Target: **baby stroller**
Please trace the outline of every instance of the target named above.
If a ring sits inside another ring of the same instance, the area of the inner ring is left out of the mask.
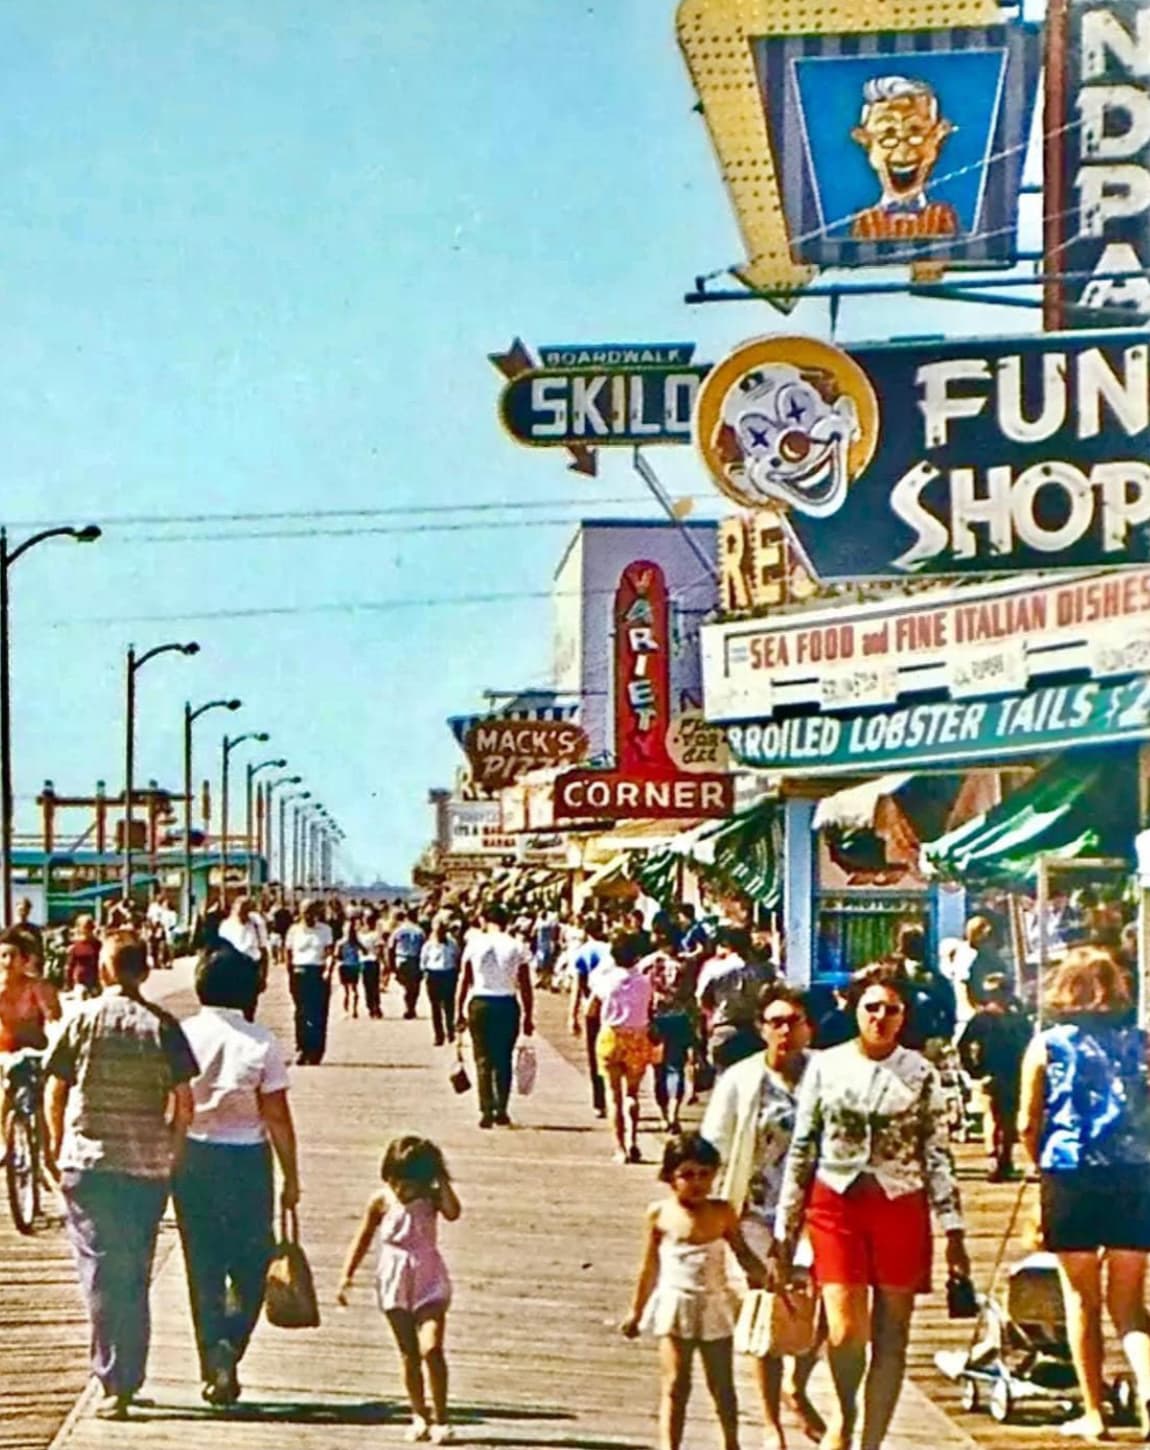
[[[1022,1409],[1044,1409],[1066,1419],[1080,1407],[1080,1395],[1068,1341],[1063,1297],[1055,1255],[1047,1252],[1031,1252],[1007,1272],[1003,1295],[996,1297],[995,1288],[1006,1247],[1012,1235],[1026,1185],[1021,1186],[991,1277],[991,1292],[981,1299],[970,1348],[965,1351],[942,1351],[935,1356],[936,1367],[949,1378],[960,1383],[963,1409],[973,1412],[985,1407],[996,1422],[1006,1424]],[[1136,1415],[1134,1386],[1123,1377],[1107,1388],[1114,1419],[1133,1424]]]

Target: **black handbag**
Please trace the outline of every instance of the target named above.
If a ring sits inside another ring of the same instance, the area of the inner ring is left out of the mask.
[[[977,1317],[979,1310],[978,1298],[971,1278],[967,1275],[955,1275],[948,1278],[946,1290],[948,1318],[953,1319],[969,1319]]]

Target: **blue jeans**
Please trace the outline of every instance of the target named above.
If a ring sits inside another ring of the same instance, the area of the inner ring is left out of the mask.
[[[207,1379],[216,1367],[216,1352],[220,1341],[226,1341],[234,1351],[237,1363],[245,1351],[263,1305],[267,1269],[273,1250],[274,1183],[271,1152],[267,1144],[241,1145],[216,1144],[188,1139],[180,1168],[173,1181],[173,1193],[182,1244],[202,1378]]]
[[[113,1172],[66,1170],[61,1177],[66,1206],[66,1225],[91,1326],[90,1368],[108,1395],[133,1395],[144,1383],[150,1340],[149,1286],[159,1224],[168,1195],[168,1182]]]
[[[688,1052],[695,1041],[690,1016],[684,1011],[670,1011],[656,1014],[652,1021],[654,1032],[662,1048],[662,1059],[654,1065],[654,1084],[656,1101],[661,1111],[666,1112],[672,1101],[677,1105],[682,1102],[685,1089],[685,1069]]]

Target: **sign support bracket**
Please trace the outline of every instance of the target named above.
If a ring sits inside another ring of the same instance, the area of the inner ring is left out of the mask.
[[[710,559],[675,510],[673,501],[640,448],[636,446],[633,453],[633,467],[648,488],[652,495],[682,536],[689,548],[711,579],[719,582],[719,570],[716,562]]]

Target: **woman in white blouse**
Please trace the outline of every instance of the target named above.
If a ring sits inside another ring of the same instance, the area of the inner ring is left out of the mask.
[[[738,1213],[745,1243],[761,1258],[769,1258],[773,1240],[772,1230],[796,1118],[798,1091],[811,1056],[808,1050],[813,1032],[804,995],[793,987],[776,983],[763,990],[760,1027],[765,1049],[729,1068],[716,1081],[702,1124],[701,1133],[721,1153],[722,1167],[716,1190]],[[766,1444],[784,1449],[785,1437],[781,1416],[783,1362],[777,1355],[756,1359],[757,1377],[770,1437]],[[795,1361],[789,1403],[810,1438],[819,1439],[826,1429],[806,1390],[818,1356],[818,1348]]]
[[[205,1401],[218,1407],[232,1404],[241,1394],[237,1371],[262,1308],[267,1267],[273,1251],[274,1183],[273,1152],[282,1172],[281,1205],[287,1211],[297,1206],[300,1191],[295,1134],[288,1096],[288,1076],[282,1049],[268,1028],[243,1018],[259,966],[227,944],[206,958],[195,976],[201,1011],[181,1024],[200,1070],[191,1084],[195,1110],[182,1161],[173,1181],[173,1193],[182,1243]]]
[[[879,963],[858,974],[848,990],[848,1005],[857,1015],[859,1038],[813,1056],[800,1088],[795,1127],[777,1212],[775,1272],[785,1282],[800,1231],[808,1232],[827,1320],[829,1356],[839,1409],[823,1443],[826,1450],[847,1450],[854,1432],[859,1391],[866,1373],[861,1450],[879,1450],[901,1392],[915,1294],[928,1291],[932,1252],[930,1209],[945,1232],[948,1274],[969,1274],[960,1203],[945,1127],[945,1104],[936,1072],[922,1054],[899,1045],[906,1014],[905,980],[897,967]]]

